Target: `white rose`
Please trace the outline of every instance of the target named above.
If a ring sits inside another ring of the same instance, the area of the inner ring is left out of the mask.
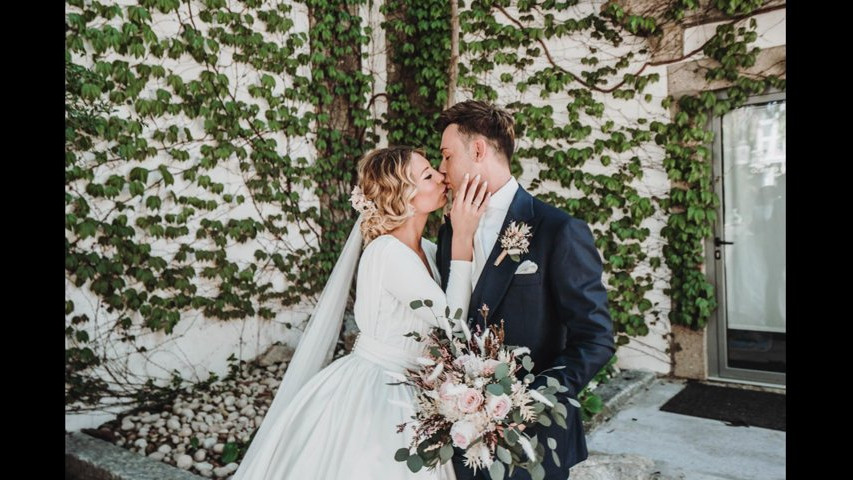
[[[470,422],[462,420],[453,424],[450,432],[454,446],[464,449],[476,438],[477,432],[474,425]]]
[[[510,398],[505,394],[503,394],[496,396],[489,394],[486,405],[486,409],[494,419],[503,419],[510,412],[512,403]]]
[[[458,395],[466,391],[467,387],[463,385],[454,384],[451,380],[445,380],[442,384],[439,389],[439,394],[442,400],[449,400],[454,399]]]

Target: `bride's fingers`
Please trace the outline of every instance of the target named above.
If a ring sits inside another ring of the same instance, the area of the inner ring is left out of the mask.
[[[465,173],[463,180],[460,185],[459,192],[454,192],[454,203],[458,204],[465,201],[466,193],[467,195],[469,174]]]
[[[467,190],[464,198],[466,203],[470,204],[474,204],[476,195],[478,191],[478,187],[480,187],[480,175],[476,175],[470,183]]]
[[[480,186],[473,200],[474,205],[478,207],[483,203],[485,196],[488,191],[488,182],[484,181]]]
[[[489,203],[492,193],[490,192],[485,195],[485,197],[480,205],[477,210],[478,215],[479,214],[483,214],[485,211]]]

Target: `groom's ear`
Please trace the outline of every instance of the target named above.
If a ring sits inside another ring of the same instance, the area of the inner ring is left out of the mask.
[[[474,162],[477,163],[484,161],[487,153],[487,143],[484,137],[480,135],[473,141],[474,155]]]

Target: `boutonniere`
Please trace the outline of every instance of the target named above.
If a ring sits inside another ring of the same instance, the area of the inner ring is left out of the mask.
[[[498,266],[508,254],[513,261],[520,262],[520,254],[527,253],[529,246],[529,239],[532,235],[530,231],[531,227],[523,222],[517,223],[513,220],[506,229],[500,238],[501,245],[503,250],[493,265]]]

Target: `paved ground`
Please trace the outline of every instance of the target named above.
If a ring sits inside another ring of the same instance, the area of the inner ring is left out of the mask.
[[[684,387],[684,381],[661,378],[652,382],[630,398],[610,419],[598,425],[587,437],[592,460],[599,458],[611,459],[626,455],[636,459],[646,459],[653,462],[652,474],[644,478],[668,478],[690,480],[746,479],[753,480],[778,480],[786,478],[786,432],[760,428],[727,426],[725,422],[659,411],[661,406]],[[579,478],[573,471],[572,479]],[[627,478],[615,476],[601,478]]]

